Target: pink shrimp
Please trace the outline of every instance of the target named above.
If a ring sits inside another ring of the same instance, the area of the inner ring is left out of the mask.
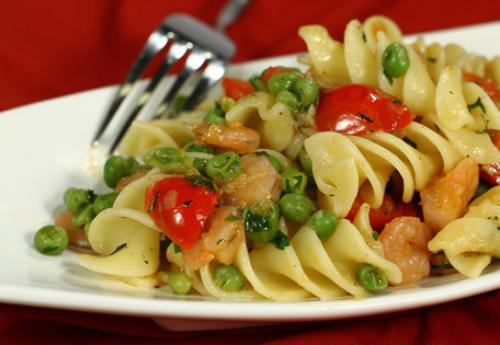
[[[238,216],[238,209],[233,206],[223,206],[216,209],[212,216],[211,216],[207,225],[208,231],[202,234],[201,238],[190,249],[182,251],[185,262],[188,267],[195,270],[200,268],[207,264],[215,258],[221,263],[228,265],[232,263],[240,245],[244,240],[244,224]]]
[[[414,283],[429,275],[430,271],[430,261],[431,253],[427,248],[427,244],[432,237],[432,233],[426,224],[422,222],[416,217],[398,217],[387,223],[379,237],[379,239],[383,246],[385,258],[394,263],[402,270],[402,281],[398,284],[393,285],[405,285]]]
[[[435,233],[439,232],[444,226],[453,220],[463,216],[466,210],[468,204],[476,192],[479,181],[479,169],[477,163],[471,158],[466,158],[461,161],[449,172],[445,176],[439,177],[425,187],[420,193],[423,212],[425,222],[430,228]]]
[[[246,208],[256,202],[267,198],[271,198],[277,201],[280,195],[281,181],[280,175],[266,157],[253,154],[249,154],[241,157],[241,173],[235,179],[231,180],[222,186],[224,203],[237,206],[240,208]]]
[[[247,153],[256,150],[260,145],[260,133],[237,122],[224,125],[218,125],[202,123],[192,130],[196,140],[208,145],[214,146],[222,149],[231,150],[240,153]]]

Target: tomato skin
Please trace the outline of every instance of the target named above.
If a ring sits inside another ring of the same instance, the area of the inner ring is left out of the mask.
[[[146,189],[145,202],[145,209],[149,214],[160,229],[174,243],[184,249],[189,249],[196,243],[204,227],[207,220],[215,208],[218,200],[218,195],[207,187],[202,185],[196,185],[181,176],[172,176],[161,179]]]
[[[225,77],[222,81],[224,92],[225,95],[235,100],[237,100],[255,91],[252,86],[248,81],[238,79]]]
[[[481,166],[480,173],[480,177],[487,182],[493,186],[500,185],[500,162],[497,162]]]
[[[495,83],[492,79],[487,78],[483,78],[476,75],[468,72],[464,72],[464,79],[467,81],[473,82],[479,85],[494,101],[499,102],[500,102],[500,89]]]
[[[261,78],[262,81],[267,83],[268,80],[274,75],[284,73],[289,73],[296,72],[296,70],[291,68],[279,66],[272,66],[263,71]]]
[[[369,86],[357,84],[350,84],[327,91],[321,95],[317,109],[316,120],[316,124],[319,131],[334,131],[345,134],[354,135],[361,135],[372,130],[381,130],[387,132],[391,132],[398,131],[408,126],[415,117],[406,106],[393,97],[386,95],[379,91]]]
[[[416,217],[417,213],[415,208],[412,203],[405,203],[400,200],[396,202],[391,195],[385,193],[383,202],[380,208],[376,209],[371,209],[369,215],[371,227],[378,232],[382,231],[386,223],[388,223],[395,218],[405,216],[411,216]],[[355,200],[346,218],[352,221],[356,215],[363,202],[359,196]]]

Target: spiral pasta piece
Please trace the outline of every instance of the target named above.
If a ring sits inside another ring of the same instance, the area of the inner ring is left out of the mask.
[[[161,174],[149,174],[125,187],[116,200],[112,208],[107,209],[98,214],[92,222],[88,232],[88,240],[93,250],[101,256],[87,255],[81,255],[79,262],[81,266],[95,272],[124,277],[142,277],[154,274],[159,268],[159,241],[160,233],[153,221],[143,210],[145,190],[148,185],[165,176]]]
[[[230,122],[239,122],[246,126],[255,129],[261,133],[261,147],[272,149],[278,151],[284,151],[291,142],[295,133],[295,127],[294,120],[290,111],[287,106],[281,103],[275,103],[273,96],[267,93],[261,92],[256,92],[247,96],[241,100],[232,108],[226,113],[226,120]]]
[[[407,127],[405,140],[409,140],[412,144],[392,134],[381,132],[370,133],[362,137],[348,136],[333,132],[323,132],[312,135],[305,142],[305,148],[312,161],[314,178],[321,193],[320,199],[324,206],[339,216],[344,217],[349,211],[359,191],[364,199],[374,208],[379,208],[382,204],[386,186],[392,174],[396,172],[401,176],[403,183],[402,201],[408,202],[412,199],[414,192],[422,189],[432,177],[444,171],[450,170],[459,160],[461,156],[448,141],[421,124],[414,122]]]

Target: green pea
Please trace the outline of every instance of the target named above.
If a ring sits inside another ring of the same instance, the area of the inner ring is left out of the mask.
[[[307,178],[306,174],[296,169],[293,168],[285,170],[282,174],[282,190],[284,194],[293,193],[299,194],[303,194],[307,185]]]
[[[48,225],[39,229],[35,235],[34,240],[34,244],[36,249],[41,253],[47,255],[59,255],[67,248],[69,243],[69,239],[66,231],[61,227],[56,226],[52,225]]]
[[[310,78],[299,78],[295,83],[293,89],[295,93],[299,98],[300,102],[305,109],[311,105],[316,104],[319,96],[319,89],[318,85],[316,81]]]
[[[304,223],[311,215],[315,211],[315,206],[313,202],[306,196],[301,194],[290,193],[284,195],[280,200],[280,209],[285,218],[291,221],[299,223]]]
[[[96,214],[95,214],[94,210],[93,205],[88,205],[81,211],[77,214],[73,216],[72,221],[72,226],[76,227],[80,227],[84,226],[92,221]]]
[[[231,265],[224,265],[220,264],[215,267],[213,274],[213,278],[215,283],[218,287],[224,291],[229,292],[234,292],[242,290],[244,287],[244,279],[240,271],[235,267]]]
[[[335,229],[337,225],[338,219],[334,214],[329,211],[325,210],[319,210],[313,214],[310,219],[311,225],[313,229],[317,234],[320,239],[323,240],[327,239],[332,234]]]
[[[273,155],[265,151],[258,151],[254,153],[259,156],[265,156],[278,173],[282,173],[284,169],[282,164],[281,164],[280,160]]]
[[[137,172],[140,166],[138,162],[132,157],[127,159],[121,156],[111,156],[106,162],[104,166],[104,180],[107,185],[111,188],[115,188],[121,178],[131,175]]]
[[[279,230],[280,211],[278,205],[270,199],[266,199],[259,201],[243,211],[243,217],[246,233],[253,242],[269,242],[275,237]]]
[[[230,110],[236,105],[236,101],[232,98],[226,96],[222,96],[219,102],[220,109],[225,113],[226,113]]]
[[[289,91],[285,90],[283,90],[278,93],[275,97],[275,102],[284,104],[289,107],[292,111],[296,111],[300,109],[300,104],[299,100],[296,95]]]
[[[153,148],[148,150],[145,154],[143,159],[146,164],[152,167],[159,168],[162,172],[170,174],[181,174],[193,166],[193,159],[187,155],[181,150],[176,148],[170,147],[162,147],[160,148]]]
[[[366,289],[370,291],[376,292],[377,291],[381,291],[387,288],[388,284],[387,278],[384,273],[375,267],[369,264],[363,263],[359,266],[357,273],[357,281]]]
[[[95,215],[99,214],[102,211],[108,208],[111,208],[119,193],[115,192],[111,192],[109,193],[97,196],[93,204],[93,208]]]
[[[167,284],[170,288],[175,294],[184,295],[188,293],[191,288],[192,284],[190,278],[183,272],[178,271],[180,272],[172,272],[168,274],[167,280]]]
[[[207,176],[214,180],[217,184],[221,184],[225,181],[232,179],[239,175],[241,170],[241,161],[239,155],[234,152],[230,151],[219,155],[209,160],[206,165],[206,172]]]
[[[266,87],[265,84],[259,76],[255,76],[251,78],[250,77],[249,81],[255,91],[265,91]]]
[[[73,214],[80,212],[83,208],[92,203],[94,197],[94,193],[90,190],[81,189],[77,188],[68,188],[65,192],[63,198],[66,206],[69,211]]]
[[[224,117],[225,115],[223,111],[219,107],[215,107],[211,109],[207,112],[207,113],[203,120],[205,123],[217,125],[223,125],[227,122],[226,121]]]
[[[303,170],[309,175],[313,174],[312,173],[312,163],[311,159],[305,150],[306,149],[301,149],[298,156],[299,162]]]
[[[215,150],[213,148],[197,144],[193,142],[191,142],[185,147],[185,151],[188,152],[198,152],[211,154],[215,154]]]
[[[392,84],[392,78],[403,76],[407,71],[409,67],[410,63],[408,52],[406,48],[402,44],[398,43],[392,43],[385,49],[383,54],[382,61],[383,69],[384,73]]]
[[[298,78],[299,78],[297,74],[293,73],[279,73],[271,76],[267,82],[267,87],[273,95],[277,95],[281,91],[288,90],[292,90],[293,87]]]

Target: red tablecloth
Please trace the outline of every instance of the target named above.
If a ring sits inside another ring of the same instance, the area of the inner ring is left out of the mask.
[[[209,23],[213,23],[225,0],[146,0],[30,1],[26,0],[10,1],[5,0],[0,3],[0,110],[74,92],[120,82],[150,31],[170,12],[188,12]],[[500,318],[500,293],[497,291],[453,303],[390,315],[354,320],[275,326],[259,329],[205,333],[176,333],[161,331],[150,319],[93,314],[5,305],[0,305],[0,344],[101,344],[118,343],[122,345],[135,343],[152,344],[219,344],[223,343],[252,344],[258,343],[277,344],[404,344],[498,344],[500,337],[498,322]],[[413,33],[500,19],[500,2],[481,0],[470,2],[425,0],[419,1],[367,1],[355,0],[339,2],[324,0],[305,1],[274,0],[255,0],[237,23],[227,30],[238,46],[236,62],[305,50],[305,46],[295,33],[300,24],[317,23],[327,26],[334,37],[340,38],[346,23],[352,18],[363,19],[372,14],[380,13],[395,18],[405,33]]]

